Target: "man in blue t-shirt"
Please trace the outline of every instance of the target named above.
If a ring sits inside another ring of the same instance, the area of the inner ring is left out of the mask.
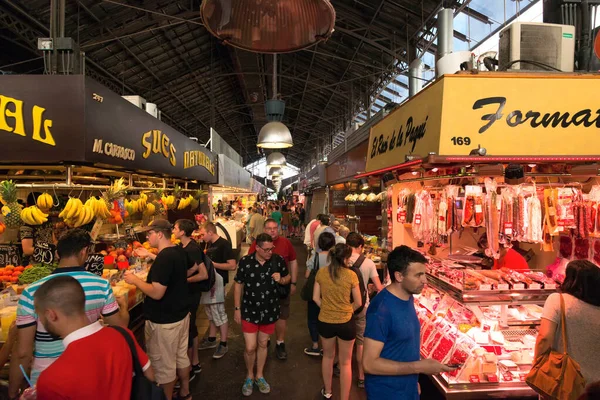
[[[418,374],[432,375],[453,370],[453,369],[433,359],[420,360],[420,326],[414,306],[413,294],[420,294],[427,280],[426,275],[426,258],[418,252],[404,245],[394,249],[388,256],[388,268],[392,283],[378,294],[370,304],[367,313],[367,320],[364,345],[363,364],[365,372],[365,386],[368,399],[411,400],[418,400],[420,391],[418,380]]]

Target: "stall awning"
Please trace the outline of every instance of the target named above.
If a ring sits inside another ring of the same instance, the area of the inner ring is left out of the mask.
[[[600,125],[600,74],[581,74],[503,73],[490,73],[446,75],[419,93],[372,127],[370,134],[366,173],[379,173],[383,170],[398,168],[408,155],[419,159],[431,155],[467,157],[474,149],[485,148],[488,154],[499,157],[522,155],[530,160],[534,157],[592,157],[600,154],[600,142],[597,138]]]

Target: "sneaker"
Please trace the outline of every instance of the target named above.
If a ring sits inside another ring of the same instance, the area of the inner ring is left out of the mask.
[[[276,354],[278,359],[282,360],[286,360],[287,358],[287,353],[285,349],[285,343],[281,343],[281,344],[276,345]]]
[[[219,359],[223,357],[228,351],[228,347],[226,346],[219,345],[217,349],[213,355],[213,359]]]
[[[204,338],[200,344],[199,345],[199,350],[203,350],[212,349],[217,347],[218,343],[216,340],[212,342],[205,338]]]
[[[358,379],[358,380],[357,384],[358,388],[363,389],[365,388],[365,383],[364,379]]]
[[[193,369],[191,369],[189,375],[189,382],[193,381],[196,378],[197,374]]]
[[[341,372],[338,364],[336,362],[333,367],[333,372],[336,377],[339,377],[341,374]]]
[[[323,388],[322,387],[321,394],[323,399],[332,399],[333,395],[332,393],[325,393],[325,389]]]
[[[192,366],[192,372],[195,374],[200,374],[202,371],[202,366],[199,364]]]
[[[261,393],[266,394],[270,393],[270,386],[266,381],[264,377],[258,378],[255,382]]]
[[[243,385],[242,390],[242,394],[247,397],[252,395],[253,391],[253,380],[250,378],[246,378]]]
[[[315,356],[317,357],[322,355],[322,350],[315,348],[309,347],[311,348],[305,348],[304,351],[305,354],[311,356]]]

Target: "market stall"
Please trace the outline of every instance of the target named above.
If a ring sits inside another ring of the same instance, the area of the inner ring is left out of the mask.
[[[328,192],[326,186],[326,164],[319,164],[306,174],[300,177],[298,188],[300,193],[304,194],[306,205],[307,222],[315,218],[319,214],[329,212],[328,207]]]
[[[600,172],[600,148],[592,138],[598,130],[598,121],[589,108],[599,108],[596,100],[586,95],[565,99],[555,93],[589,93],[600,86],[600,80],[596,76],[525,74],[445,75],[372,128],[365,173],[356,175],[356,179],[378,176],[387,183],[388,240],[391,248],[403,244],[419,250],[428,257],[427,273],[429,285],[416,301],[421,327],[421,356],[460,366],[456,371],[431,377],[446,398],[499,398],[536,396],[523,380],[533,364],[533,353],[544,302],[562,280],[566,264],[573,259],[588,259],[596,263],[600,261],[598,209],[600,188],[595,181]]]
[[[0,161],[2,209],[0,229],[0,279],[5,287],[0,306],[12,306],[25,286],[48,274],[56,267],[55,246],[58,238],[66,229],[79,228],[89,231],[94,241],[94,248],[86,263],[87,270],[112,280],[116,295],[126,295],[131,312],[131,327],[143,344],[143,319],[140,307],[136,307],[142,300],[141,293],[122,281],[123,270],[130,269],[144,277],[148,264],[134,256],[133,250],[139,246],[149,247],[141,228],[155,218],[172,218],[187,212],[192,216],[200,211],[205,185],[216,183],[216,158],[211,152],[94,81],[82,76],[0,76],[0,145],[7,150]]]
[[[216,224],[219,235],[231,242],[233,249],[239,249],[244,241],[246,233],[245,228],[249,218],[248,208],[255,204],[265,192],[265,188],[261,183],[254,179],[248,171],[223,154],[218,154],[219,164],[218,183],[210,186],[209,191],[209,201],[212,206],[211,209],[210,220]],[[230,215],[226,212],[230,206],[233,210]]]
[[[369,141],[365,141],[336,158],[330,161],[326,169],[326,177],[329,190],[329,212],[344,223],[350,230],[377,237],[381,239],[382,214],[381,205],[383,194],[381,190],[381,181],[377,179],[364,179],[362,182],[353,178],[357,171],[364,171],[366,166],[366,155]]]

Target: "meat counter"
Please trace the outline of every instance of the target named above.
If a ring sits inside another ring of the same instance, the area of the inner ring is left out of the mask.
[[[518,282],[525,274],[517,275],[515,271],[478,271],[458,265],[451,269],[448,263],[433,262],[428,265],[427,275],[429,284],[415,302],[421,326],[421,355],[425,358],[432,358],[446,364],[459,364],[459,368],[453,372],[436,375],[431,378],[447,399],[521,398],[526,397],[536,398],[535,392],[526,385],[525,378],[532,365],[537,331],[546,297],[555,291],[555,284],[533,275],[539,282],[529,278],[524,282]],[[473,271],[479,282],[471,281]],[[499,278],[487,278],[485,274]]]

